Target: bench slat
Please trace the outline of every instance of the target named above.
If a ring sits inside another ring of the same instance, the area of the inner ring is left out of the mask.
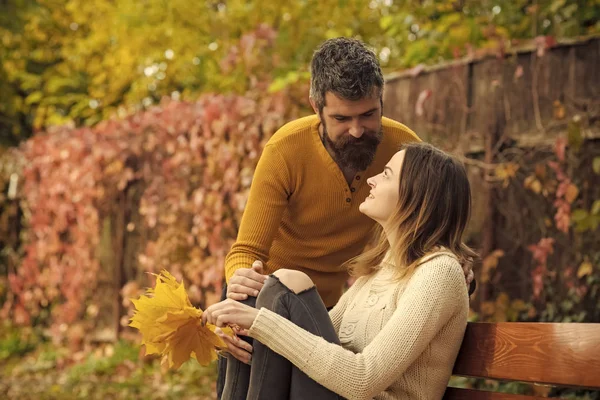
[[[557,385],[593,388],[600,388],[600,323],[469,323],[464,338],[454,369],[453,375],[489,378],[493,379],[522,381]]]
[[[542,397],[532,396],[527,396],[495,392],[454,388],[448,387],[444,395],[443,400],[522,400],[543,399]]]

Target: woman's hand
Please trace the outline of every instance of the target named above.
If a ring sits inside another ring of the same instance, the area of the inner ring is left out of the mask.
[[[234,329],[236,336],[230,336],[222,332],[220,328],[216,328],[215,332],[225,343],[227,346],[227,351],[234,357],[240,361],[246,364],[250,364],[251,362],[253,347],[248,343],[237,336],[239,334],[247,335],[247,332]]]
[[[209,323],[218,327],[231,326],[240,328],[243,330],[248,330],[252,325],[259,311],[253,307],[248,306],[232,299],[226,299],[207,308],[202,315],[202,321],[204,324]]]

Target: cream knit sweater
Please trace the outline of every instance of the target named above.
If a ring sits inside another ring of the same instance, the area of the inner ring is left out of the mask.
[[[317,382],[348,399],[442,399],[466,328],[469,306],[468,294],[463,271],[453,253],[439,252],[426,258],[409,280],[404,282],[392,281],[391,267],[385,267],[370,276],[359,278],[330,312],[330,317],[340,339],[341,345],[333,344],[304,330],[277,314],[262,307],[249,332],[250,335],[286,358]]]

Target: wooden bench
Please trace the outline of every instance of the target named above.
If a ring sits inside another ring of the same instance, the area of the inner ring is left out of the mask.
[[[469,323],[463,341],[453,372],[457,376],[485,378],[506,381],[517,381],[564,387],[600,390],[600,323]],[[527,396],[468,389],[449,388],[444,395],[444,400],[495,400],[504,399],[511,400],[541,398],[536,396]]]

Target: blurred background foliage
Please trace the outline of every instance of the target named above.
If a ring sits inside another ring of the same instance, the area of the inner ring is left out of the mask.
[[[123,115],[130,111],[154,104],[164,95],[174,95],[182,99],[195,99],[201,93],[211,92],[244,94],[253,91],[265,95],[267,86],[273,91],[308,79],[308,63],[316,46],[325,39],[338,36],[357,36],[376,49],[387,72],[424,63],[431,63],[484,51],[503,51],[538,36],[561,38],[590,34],[600,31],[600,2],[596,0],[436,1],[348,0],[275,2],[238,0],[189,2],[181,0],[140,2],[131,0],[2,0],[0,20],[1,47],[0,52],[0,136],[4,144],[14,144],[39,129],[58,124],[92,125],[116,113]],[[296,98],[303,103],[306,97],[303,91]]]
[[[289,2],[256,1],[0,0],[0,319],[0,398],[213,398],[215,370],[187,363],[179,373],[162,374],[157,361],[140,356],[137,336],[125,326],[132,311],[130,299],[152,284],[145,273],[166,268],[184,282],[194,305],[205,306],[220,297],[223,260],[234,239],[258,157],[269,136],[286,121],[308,113],[309,63],[314,50],[324,39],[347,35],[362,39],[376,51],[386,74],[410,69],[416,77],[428,65],[491,56],[500,59],[515,49],[529,48],[540,57],[555,43],[600,34],[600,0],[516,0],[512,1],[296,0]],[[543,146],[524,149],[500,144],[488,165],[475,153],[467,165],[487,180],[477,188],[490,188],[501,215],[493,222],[507,233],[477,267],[478,280],[486,289],[476,293],[471,319],[482,321],[598,321],[600,317],[600,250],[597,246],[600,221],[600,146],[587,133],[598,119],[596,102],[575,111],[556,99],[552,118],[568,128]],[[510,384],[500,390],[554,396],[549,388]],[[521,255],[522,263],[509,270],[502,262],[507,253]],[[456,386],[498,387],[499,383],[457,380]],[[598,394],[567,392],[558,394],[598,400]],[[415,111],[437,93],[422,91]],[[527,220],[528,235],[512,234]],[[514,82],[530,72],[516,68]],[[481,246],[480,232],[472,232],[474,245]],[[508,290],[510,280],[519,282],[520,291]]]

